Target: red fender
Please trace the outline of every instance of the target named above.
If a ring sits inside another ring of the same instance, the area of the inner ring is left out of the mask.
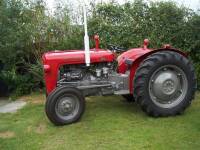
[[[129,82],[129,88],[131,95],[133,92],[133,86],[134,88],[133,82],[135,75],[136,72],[138,67],[139,67],[140,63],[150,55],[157,52],[164,51],[173,51],[178,53],[186,57],[188,57],[188,54],[181,51],[177,49],[169,48],[165,49],[167,48],[155,49],[155,50],[140,48],[136,48],[138,49],[133,49],[128,51],[124,53],[118,57],[118,72],[121,73],[125,73],[128,69],[128,67],[125,62],[126,59],[129,59],[133,61],[133,63],[130,69]]]

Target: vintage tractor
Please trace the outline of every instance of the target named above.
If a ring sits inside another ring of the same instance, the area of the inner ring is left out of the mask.
[[[44,76],[46,84],[47,102],[46,100],[46,113],[51,122],[57,125],[63,125],[72,123],[78,121],[81,117],[85,109],[85,96],[102,95],[102,96],[115,94],[124,96],[129,101],[136,101],[147,114],[154,117],[173,116],[182,113],[191,103],[194,97],[196,86],[196,80],[194,68],[186,53],[173,48],[169,45],[166,45],[159,49],[149,49],[148,46],[149,41],[146,38],[142,47],[138,48],[134,48],[127,51],[122,50],[118,47],[111,45],[109,50],[99,48],[99,37],[96,35],[94,39],[96,44],[95,48],[89,50],[89,42],[87,32],[86,12],[84,10],[85,39],[85,50],[73,50],[46,52],[42,58],[43,60]],[[117,57],[116,53],[122,53]]]

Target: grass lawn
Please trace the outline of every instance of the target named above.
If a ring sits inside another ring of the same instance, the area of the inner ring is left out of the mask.
[[[114,150],[153,149],[151,150],[160,149],[164,149],[168,150],[177,149],[183,150],[184,149],[200,149],[200,93],[196,95],[196,99],[183,115],[174,117],[162,118],[152,118],[145,115],[136,104],[132,103],[130,104],[125,102],[123,98],[119,96],[101,97],[93,97],[87,98],[86,110],[81,120],[77,123],[61,127],[57,127],[50,123],[44,112],[44,103],[45,99],[43,95],[37,94],[22,97],[21,99],[25,99],[29,104],[15,114],[0,114],[0,149],[2,150],[6,149],[13,150],[25,150],[36,149],[49,150],[53,149],[64,150]]]

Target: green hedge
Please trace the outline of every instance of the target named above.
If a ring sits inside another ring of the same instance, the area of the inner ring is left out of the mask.
[[[38,0],[35,2],[20,0],[0,0],[0,61],[4,64],[4,68],[0,73],[0,77],[8,84],[11,92],[17,95],[27,94],[44,86],[43,82],[41,62],[41,55],[46,51],[57,49],[79,49],[83,48],[83,27],[75,22],[74,20],[80,20],[79,16],[72,15],[69,8],[70,4],[64,7],[58,5],[54,14],[48,15],[48,11],[43,0]],[[148,38],[150,41],[150,47],[154,48],[158,48],[167,43],[172,45],[177,48],[191,53],[191,57],[195,65],[198,81],[200,81],[200,55],[198,50],[200,50],[200,16],[198,12],[194,12],[186,8],[177,6],[174,2],[155,2],[147,3],[140,0],[136,0],[133,2],[120,5],[116,3],[112,3],[93,5],[88,20],[89,24],[88,25],[89,34],[91,37],[95,34],[100,34],[101,48],[107,48],[109,44],[115,44],[122,47],[129,48],[141,46],[143,39]]]

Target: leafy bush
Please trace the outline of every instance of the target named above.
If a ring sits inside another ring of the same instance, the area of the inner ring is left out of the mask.
[[[170,44],[174,47],[190,53],[190,55],[195,65],[198,82],[199,83],[198,87],[200,87],[200,25],[200,15],[196,13],[191,10],[184,7],[178,7],[176,3],[170,2],[152,2],[149,4],[140,0],[136,0],[131,3],[125,3],[124,5],[120,5],[116,3],[100,4],[93,10],[92,15],[89,21],[89,31],[91,35],[98,33],[100,35],[101,43],[101,47],[107,47],[108,44],[115,44],[127,48],[137,47],[141,45],[143,39],[148,38],[150,41],[150,48],[160,48],[164,44]]]
[[[9,87],[10,91],[15,93],[15,95],[19,95],[26,94],[43,87],[43,74],[41,62],[41,57],[44,52],[49,50],[60,49],[68,49],[79,48],[83,47],[82,36],[83,33],[81,28],[79,26],[71,25],[68,13],[69,13],[66,8],[58,7],[59,11],[55,11],[61,13],[53,15],[48,15],[48,11],[45,6],[44,0],[38,0],[34,2],[30,1],[16,0],[2,0],[0,3],[0,52],[1,50],[0,57],[1,64],[5,64],[2,71],[0,74],[1,78],[6,82]]]
[[[1,66],[0,78],[4,80],[9,86],[9,90],[13,92],[17,95],[27,94],[32,91],[36,90],[43,87],[43,74],[41,62],[41,57],[44,52],[56,49],[80,49],[84,47],[83,43],[83,27],[72,20],[72,13],[68,10],[69,6],[58,5],[56,8],[55,14],[50,14],[46,8],[43,0],[32,1],[20,0],[0,0],[0,61],[3,66]],[[177,6],[174,2],[156,2],[146,3],[145,1],[135,0],[135,1],[126,3],[122,5],[115,3],[99,4],[96,6],[92,4],[91,12],[89,18],[88,30],[90,35],[99,34],[101,42],[101,47],[107,48],[109,44],[115,44],[126,48],[139,47],[144,39],[149,38],[151,43],[150,47],[156,48],[161,47],[165,42],[183,50],[191,53],[191,57],[195,65],[198,81],[200,81],[200,54],[198,50],[200,50],[200,30],[199,26],[200,22],[200,15],[186,8]],[[80,20],[80,16],[76,16],[75,20]]]
[[[14,95],[20,95],[27,94],[31,92],[33,88],[33,83],[29,81],[31,81],[31,77],[26,75],[17,75],[14,70],[10,71],[2,71],[0,75],[0,78],[8,85],[8,89],[9,91],[14,93]]]

